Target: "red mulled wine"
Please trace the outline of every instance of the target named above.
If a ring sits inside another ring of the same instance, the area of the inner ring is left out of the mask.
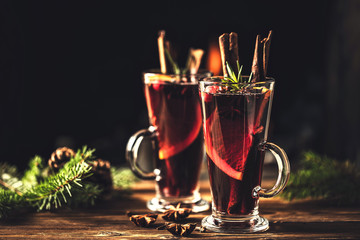
[[[163,197],[183,197],[192,196],[194,192],[198,190],[198,182],[201,165],[204,155],[203,139],[201,123],[202,123],[201,110],[197,83],[174,83],[163,81],[154,81],[145,84],[145,94],[149,114],[150,124],[157,128],[157,134],[159,152],[159,156],[155,167],[160,170],[156,179],[160,195]]]
[[[268,104],[272,90],[265,88],[245,88],[239,91],[232,92],[227,89],[222,89],[218,86],[209,86],[201,93],[202,97],[204,116],[204,133],[209,175],[214,206],[213,207],[217,213],[231,215],[247,215],[257,211],[257,199],[253,198],[252,192],[255,186],[260,186],[262,174],[262,168],[265,152],[261,145],[264,140],[264,136]]]

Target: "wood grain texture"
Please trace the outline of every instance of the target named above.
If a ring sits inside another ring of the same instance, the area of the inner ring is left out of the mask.
[[[159,216],[153,228],[142,228],[134,225],[126,214],[129,210],[135,213],[147,213],[148,211],[145,206],[147,200],[154,196],[154,183],[150,182],[139,182],[134,188],[134,193],[125,199],[119,200],[113,199],[100,204],[96,208],[71,210],[63,209],[52,212],[32,213],[24,215],[14,216],[0,223],[0,239],[178,239],[165,230],[156,230],[155,227],[159,226],[165,221]],[[270,221],[270,228],[267,232],[258,234],[244,234],[234,235],[213,233],[209,232],[203,233],[195,231],[188,238],[205,239],[305,239],[329,238],[334,239],[355,239],[360,238],[360,208],[340,208],[328,206],[321,202],[313,201],[298,201],[289,203],[278,198],[273,199],[263,199],[260,203],[260,213]],[[211,212],[200,214],[191,214],[187,222],[194,222],[200,226],[201,219]],[[201,193],[206,200],[210,200],[210,193],[207,181],[202,181],[201,186]]]

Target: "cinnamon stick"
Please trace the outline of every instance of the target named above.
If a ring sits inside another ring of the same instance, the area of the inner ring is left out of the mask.
[[[252,82],[257,82],[266,80],[267,71],[268,63],[270,48],[271,39],[272,35],[272,31],[270,31],[267,38],[260,40],[261,39],[260,35],[257,35],[255,43],[254,58],[253,56],[252,71],[253,75]]]
[[[267,38],[263,39],[263,46],[264,44],[263,51],[263,67],[264,77],[266,80],[267,72],[268,62],[269,58],[270,48],[272,34],[272,30],[270,30]]]
[[[202,57],[204,53],[205,52],[201,49],[196,49],[190,48],[189,53],[189,55],[187,65],[187,69],[189,69],[190,74],[195,74],[197,73],[200,66]]]
[[[260,50],[262,45],[260,38],[260,35],[257,35],[255,43],[255,47],[252,65],[252,82],[259,82],[263,80],[264,79],[263,62],[263,58],[262,53],[264,53]]]
[[[165,74],[166,73],[167,73],[166,61],[165,54],[165,45],[164,47],[165,41],[164,42],[165,36],[165,32],[166,31],[163,30],[159,31],[158,42],[159,55],[160,65],[161,73]]]
[[[236,33],[232,32],[230,34],[226,33],[222,34],[219,38],[219,42],[221,57],[223,70],[223,74],[225,77],[229,76],[227,71],[226,64],[227,61],[233,70],[237,69],[237,61],[239,60],[238,53],[238,36]]]

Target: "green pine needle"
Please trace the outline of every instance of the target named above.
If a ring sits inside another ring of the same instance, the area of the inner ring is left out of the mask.
[[[25,188],[30,188],[33,186],[37,185],[39,181],[41,178],[42,171],[41,170],[43,167],[43,162],[41,157],[36,155],[33,159],[30,160],[28,169],[25,171],[23,176],[21,180]]]
[[[90,206],[95,204],[97,199],[101,197],[104,189],[99,185],[88,181],[82,181],[92,175],[90,162],[95,160],[94,154],[95,149],[87,149],[87,147],[82,147],[57,173],[50,174],[49,168],[44,166],[44,162],[41,157],[37,156],[30,160],[28,169],[24,173],[21,179],[16,168],[4,163],[0,163],[0,219],[6,216],[12,211],[21,208],[27,207],[34,208],[39,211],[44,210],[48,210],[65,206],[75,207],[80,206]],[[128,189],[132,183],[136,181],[136,179],[129,169],[111,167],[111,172],[113,176],[114,187],[124,189]]]
[[[111,172],[113,181],[113,185],[115,188],[128,189],[130,188],[133,183],[139,181],[139,179],[134,175],[130,169],[126,168],[120,168],[112,167],[110,168]]]
[[[24,199],[16,193],[10,190],[0,189],[0,219],[5,217],[9,215],[9,214],[12,210],[20,208],[26,205],[24,202]]]
[[[91,166],[83,159],[78,157],[79,155],[79,151],[76,156],[73,158],[60,169],[58,173],[47,178],[42,182],[29,190],[24,196],[28,202],[32,205],[38,206],[38,210],[42,210],[44,207],[48,210],[54,207],[56,208],[61,207],[63,202],[66,203],[67,201],[67,196],[72,197],[71,193],[71,189],[76,186],[81,187],[83,186],[80,183],[82,179],[88,177],[91,169]]]
[[[303,158],[300,163],[301,168],[297,171],[291,174],[289,181],[285,189],[281,195],[284,198],[289,200],[296,199],[312,198],[313,199],[323,199],[330,203],[334,203],[338,205],[360,204],[360,172],[358,167],[349,161],[342,162],[323,156],[318,155],[312,152],[305,152]]]
[[[19,178],[19,173],[17,172],[17,168],[6,163],[1,163],[0,166],[0,189],[10,190],[14,192],[17,192],[21,194],[19,190],[23,188],[23,183]]]

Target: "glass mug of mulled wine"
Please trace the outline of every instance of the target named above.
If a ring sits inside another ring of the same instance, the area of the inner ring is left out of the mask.
[[[268,220],[260,216],[258,209],[259,197],[268,198],[275,196],[286,186],[290,173],[290,165],[285,151],[273,143],[267,142],[268,130],[275,80],[268,78],[263,82],[250,83],[240,86],[221,82],[222,77],[205,78],[199,85],[199,90],[201,97],[205,145],[212,198],[212,215],[205,217],[202,221],[202,226],[211,231],[229,233],[254,232],[266,231],[269,227]],[[275,185],[269,190],[261,188],[261,181],[264,157],[266,151],[272,153],[278,165],[278,176]]]
[[[191,208],[193,212],[199,212],[209,210],[209,203],[200,197],[198,184],[202,164],[205,158],[202,128],[202,121],[200,101],[198,89],[198,81],[206,77],[210,77],[212,73],[204,71],[200,71],[196,74],[164,74],[154,71],[143,73],[145,95],[149,118],[150,126],[148,129],[141,130],[134,134],[129,140],[126,149],[126,157],[133,172],[142,179],[152,180],[156,180],[156,196],[147,202],[147,206],[150,210],[163,212],[169,209],[171,205],[175,205],[181,202],[181,206]]]

